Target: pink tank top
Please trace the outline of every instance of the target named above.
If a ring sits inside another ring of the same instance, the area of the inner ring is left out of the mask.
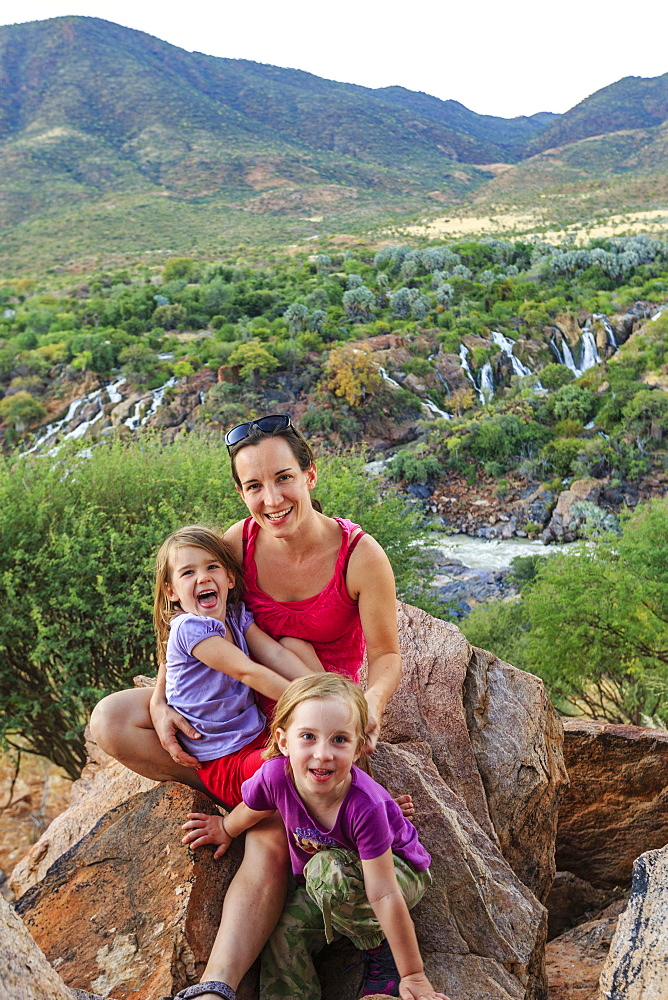
[[[258,587],[254,552],[259,526],[250,516],[244,521],[243,533],[244,601],[260,629],[275,639],[290,636],[311,642],[326,671],[342,674],[357,682],[366,647],[357,603],[347,594],[345,578],[349,560],[359,540],[366,533],[361,530],[351,542],[351,534],[360,527],[347,519],[334,518],[341,527],[342,539],[332,579],[320,593],[304,600],[280,603]]]

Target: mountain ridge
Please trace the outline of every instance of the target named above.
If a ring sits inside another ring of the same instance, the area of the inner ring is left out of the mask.
[[[662,115],[668,118],[668,75],[654,79],[626,78],[591,96],[562,116],[548,112],[508,119],[479,115],[453,99],[446,101],[397,86],[375,89],[327,80],[304,71],[186,51],[146,33],[97,18],[73,15],[0,28],[0,172],[3,178],[0,205],[0,230],[5,246],[0,265],[16,267],[36,256],[79,255],[114,249],[135,253],[161,247],[168,222],[165,199],[173,213],[174,250],[225,240],[265,237],[282,240],[412,220],[431,208],[473,206],[486,196],[545,197],[557,185],[587,184],[593,179],[655,175],[665,167]],[[613,154],[599,144],[573,154],[572,147],[590,136],[623,127],[639,131],[625,155],[616,138]],[[547,150],[563,147],[579,164],[541,173]],[[201,206],[220,221],[202,225]],[[509,165],[505,180],[494,176],[497,164]],[[521,189],[527,168],[532,178],[528,194]]]

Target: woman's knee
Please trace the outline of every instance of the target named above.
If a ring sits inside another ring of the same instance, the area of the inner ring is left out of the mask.
[[[94,740],[106,753],[118,758],[127,744],[127,735],[134,725],[146,724],[150,725],[150,714],[148,710],[148,703],[151,692],[147,689],[132,689],[111,694],[102,699],[94,708],[90,720],[90,729]]]
[[[262,869],[272,877],[278,876],[282,879],[287,876],[289,860],[289,852],[286,832],[282,819],[277,815],[261,822],[247,832],[244,853],[244,862]]]

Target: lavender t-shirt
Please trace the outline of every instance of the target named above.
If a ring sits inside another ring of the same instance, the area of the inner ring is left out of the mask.
[[[391,848],[392,852],[405,860],[417,871],[427,870],[432,858],[419,842],[416,829],[403,815],[399,807],[386,790],[367,774],[353,765],[352,783],[340,807],[334,826],[326,831],[310,816],[293,783],[287,758],[281,757],[266,761],[257,772],[242,784],[242,799],[249,808],[258,811],[277,809],[284,822],[288,836],[293,874],[301,876],[305,865],[317,851],[334,847],[342,847],[356,852],[363,861],[378,857]]]
[[[225,638],[226,628],[224,623],[210,617],[186,613],[176,617],[171,621],[166,653],[166,695],[168,703],[187,719],[201,734],[200,740],[194,740],[181,733],[176,734],[184,749],[203,763],[238,751],[258,736],[266,726],[266,719],[256,704],[254,693],[248,686],[224,673],[208,666],[192,655],[193,648],[201,641],[215,635]],[[228,611],[227,619],[236,646],[248,655],[245,632],[253,622],[253,616],[242,603]]]

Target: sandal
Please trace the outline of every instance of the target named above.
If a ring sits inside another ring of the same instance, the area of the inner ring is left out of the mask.
[[[166,997],[162,1000],[190,1000],[208,993],[214,994],[226,1000],[236,1000],[236,993],[231,987],[220,981],[207,981],[187,987],[186,987],[172,997]]]

